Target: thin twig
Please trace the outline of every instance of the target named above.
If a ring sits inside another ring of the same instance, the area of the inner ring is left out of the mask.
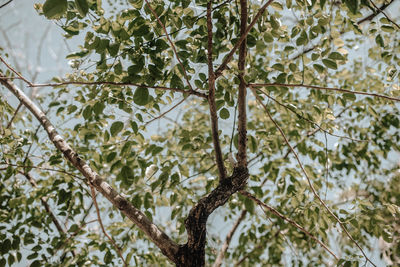
[[[366,142],[371,140],[366,140],[356,139],[351,137],[339,135],[331,133],[327,130],[323,128],[317,123],[305,117],[294,110],[290,107],[282,103],[276,99],[265,92],[259,89],[256,89],[260,92],[275,102],[279,105],[290,111],[295,114],[302,119],[317,127],[320,131],[322,131],[326,134],[339,138],[342,138],[358,142]]]
[[[359,249],[367,261],[368,261],[374,266],[376,266],[367,256],[364,251],[354,238],[351,235],[346,228],[344,224],[333,212],[321,198],[318,194],[312,183],[310,178],[303,165],[298,155],[290,143],[282,129],[272,117],[267,108],[257,94],[254,88],[251,85],[250,88],[259,103],[264,107],[265,111],[270,119],[278,130],[286,143],[292,152],[295,156],[298,163],[302,171],[306,178],[310,188],[312,192],[321,204],[340,226],[349,238]]]
[[[219,67],[215,72],[215,77],[218,78],[227,67],[227,65],[232,59],[234,54],[241,44],[246,38],[251,29],[252,29],[259,18],[264,12],[266,9],[274,0],[269,0],[268,2],[261,7],[249,25],[246,29],[246,31],[240,37],[240,38],[232,49],[229,53],[225,58],[221,65]]]
[[[243,210],[234,224],[232,228],[229,232],[226,237],[226,239],[220,250],[214,263],[213,267],[220,267],[222,263],[222,261],[229,246],[232,238],[238,228],[238,227],[245,217],[247,212],[247,210]]]
[[[371,14],[359,20],[357,23],[359,25],[367,21],[369,21],[373,19],[389,6],[391,4],[395,1],[393,0],[388,3],[386,3],[382,4],[382,6],[378,8],[378,12],[374,12]]]
[[[339,260],[339,259],[333,251],[326,245],[312,234],[303,227],[291,219],[280,213],[280,212],[261,201],[248,192],[243,190],[239,192],[244,196],[252,200],[258,204],[262,209],[264,211],[266,211],[262,208],[266,208],[269,211],[290,224],[297,228],[312,239],[316,241],[319,244],[337,260]]]
[[[8,69],[9,69],[14,73],[21,79],[27,83],[27,84],[31,86],[33,84],[25,78],[13,68],[0,56],[0,61],[1,61],[5,64]]]
[[[390,18],[389,17],[383,10],[384,9],[382,9],[377,6],[376,5],[372,0],[369,0],[369,1],[378,11],[379,12],[383,14],[387,19],[389,21],[395,25],[399,30],[400,28],[400,26],[396,23]]]
[[[4,163],[0,163],[0,165],[5,165],[10,166],[17,167],[25,169],[29,168],[42,170],[51,171],[62,173],[78,179],[82,180],[84,179],[78,176],[68,172],[64,170],[60,170],[56,169],[42,167],[27,165],[20,165],[9,163],[2,162]]]
[[[400,98],[383,95],[375,93],[371,93],[359,91],[354,91],[341,88],[331,87],[326,87],[310,85],[300,84],[293,84],[273,83],[250,83],[252,84],[248,84],[248,86],[253,87],[265,87],[272,86],[293,87],[298,87],[309,88],[319,90],[337,91],[345,93],[355,94],[366,95],[375,97],[382,98],[395,101],[399,101],[400,103]]]
[[[122,82],[98,81],[92,82],[86,81],[63,81],[65,82],[54,83],[32,84],[30,84],[30,87],[53,87],[67,85],[105,85],[126,86],[132,86],[158,90],[171,91],[177,92],[185,94],[190,94],[198,96],[203,98],[207,98],[206,94],[190,89],[192,90],[186,90],[178,88],[170,88],[162,86],[149,86],[141,84],[130,83]],[[10,79],[7,77],[0,77],[0,79]]]
[[[160,25],[163,29],[167,39],[170,44],[171,48],[172,48],[176,58],[180,65],[182,69],[183,74],[190,89],[193,90],[192,86],[191,85],[190,80],[188,76],[185,68],[178,55],[176,48],[174,44],[170,38],[166,28],[155,11],[151,6],[148,1],[149,0],[145,0],[147,6],[153,14],[157,20]]]
[[[101,217],[99,208],[97,202],[96,197],[96,193],[93,185],[90,184],[90,181],[89,184],[91,191],[91,196],[93,200],[94,206],[95,206],[99,224],[101,228],[103,233],[110,241],[117,252],[119,256],[122,260],[124,264],[125,267],[127,267],[128,266],[122,254],[121,250],[117,245],[113,239],[107,233],[104,228]]]
[[[5,3],[0,6],[0,9],[12,2],[14,0],[9,0],[9,1]]]
[[[189,96],[185,96],[184,98],[172,107],[158,116],[156,117],[155,117],[149,121],[144,124],[145,127],[152,122],[159,119],[163,117],[168,113],[173,110],[178,106],[184,102],[187,98]]]
[[[15,110],[13,115],[9,122],[7,124],[6,129],[9,129],[11,126],[13,121],[16,117],[21,107],[23,106],[21,102],[20,102]]]
[[[208,49],[207,53],[208,61],[208,75],[209,91],[208,98],[210,114],[212,135],[213,142],[215,153],[216,161],[219,173],[220,180],[224,180],[226,177],[226,170],[224,164],[220,143],[218,129],[218,120],[216,104],[215,95],[215,74],[213,70],[213,60],[212,55],[213,47],[212,24],[211,11],[212,7],[211,4],[211,0],[207,4],[207,19]]]

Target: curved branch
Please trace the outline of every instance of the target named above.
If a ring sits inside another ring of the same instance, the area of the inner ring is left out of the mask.
[[[188,239],[187,243],[181,247],[177,255],[177,266],[205,266],[205,254],[206,232],[206,223],[209,216],[215,209],[225,204],[232,195],[243,188],[246,184],[249,175],[247,168],[238,167],[233,170],[232,175],[224,180],[220,180],[219,185],[208,195],[199,200],[197,204],[191,209],[188,216],[185,220],[185,226],[187,231]]]
[[[16,86],[10,81],[6,79],[0,79],[0,83],[4,85],[8,90],[12,92],[25,107],[29,109],[38,120],[47,133],[50,139],[54,144],[58,150],[62,152],[67,160],[80,171],[97,190],[101,193],[117,208],[123,213],[143,231],[161,250],[163,254],[173,261],[175,260],[175,255],[179,248],[177,244],[173,241],[156,225],[149,220],[141,211],[136,208],[127,200],[122,196],[110,185],[99,176],[73,149],[60,135],[43,112],[25,95],[23,91]],[[4,78],[4,74],[0,73],[0,78]]]
[[[338,92],[354,94],[364,95],[376,97],[394,101],[399,101],[400,103],[400,98],[394,97],[389,96],[375,93],[371,93],[359,91],[354,91],[346,89],[339,88],[333,87],[326,87],[310,85],[300,84],[293,84],[273,83],[250,83],[252,84],[248,84],[248,86],[253,87],[263,87],[272,86],[293,87],[300,87],[314,89],[319,90],[338,91]]]

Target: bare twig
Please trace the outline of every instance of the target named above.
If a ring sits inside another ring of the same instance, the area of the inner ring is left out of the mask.
[[[141,84],[130,83],[120,82],[98,81],[93,82],[87,81],[63,81],[65,82],[54,83],[34,84],[30,84],[30,87],[53,87],[67,85],[105,85],[126,86],[130,86],[141,87],[151,89],[169,91],[179,92],[179,93],[195,95],[203,98],[207,98],[207,96],[203,93],[193,90],[186,90],[178,88],[171,88],[160,86],[149,86]],[[0,79],[6,80],[11,78],[5,77],[0,77]]]
[[[67,160],[81,172],[96,189],[106,197],[109,201],[132,221],[151,239],[153,243],[159,247],[164,255],[174,262],[176,261],[175,256],[180,247],[166,234],[157,226],[153,223],[139,210],[132,205],[127,199],[122,196],[110,185],[99,176],[76,152],[62,137],[43,112],[39,108],[39,107],[28,98],[25,93],[9,80],[0,79],[0,83],[13,93],[24,106],[27,107],[38,120],[44,128],[48,134],[49,138],[54,144],[58,150],[62,152]],[[0,78],[5,76],[0,72]]]
[[[377,8],[378,10],[377,12],[373,12],[373,13],[359,20],[357,23],[359,25],[367,21],[369,21],[373,19],[378,15],[390,5],[395,1],[393,0],[388,3],[386,3],[382,4],[382,6]]]
[[[213,267],[220,267],[222,263],[222,261],[229,246],[232,238],[238,228],[238,227],[242,221],[245,217],[247,212],[247,210],[243,210],[234,224],[232,228],[229,232],[226,237],[226,239],[219,252],[218,253],[216,260],[214,263]]]
[[[19,103],[16,109],[15,110],[13,115],[9,122],[7,124],[6,129],[9,129],[11,126],[13,121],[16,117],[21,107],[23,106],[22,103]]]
[[[238,166],[243,167],[247,167],[247,130],[246,126],[247,122],[246,107],[246,100],[247,88],[246,83],[244,79],[245,69],[245,62],[247,50],[246,43],[246,33],[248,13],[247,10],[247,0],[240,0],[241,16],[240,21],[241,19],[240,32],[241,36],[244,36],[244,39],[240,46],[239,51],[239,58],[238,62],[239,76],[238,101],[238,153],[237,158],[238,162]]]
[[[393,24],[399,29],[400,29],[400,26],[396,23],[390,18],[389,17],[383,10],[384,9],[382,9],[377,6],[376,5],[372,0],[369,0],[369,2],[373,5],[376,10],[377,8],[377,12],[380,13],[382,13],[387,19],[389,21]]]
[[[25,78],[13,68],[0,56],[0,61],[4,63],[2,64],[5,64],[8,69],[9,69],[21,79],[29,85],[32,86],[32,83]]]
[[[144,126],[146,126],[152,122],[159,119],[163,117],[168,113],[173,110],[178,106],[184,102],[187,98],[187,97],[186,95],[183,99],[169,109],[158,116],[153,118],[149,121],[144,124]]]
[[[265,208],[272,213],[285,221],[289,223],[301,231],[319,244],[337,260],[339,260],[339,259],[333,251],[326,245],[312,234],[303,227],[291,219],[280,213],[280,212],[261,201],[248,192],[243,190],[239,192],[244,196],[252,200],[264,210],[264,208]]]
[[[105,230],[101,217],[99,208],[97,202],[96,197],[96,193],[93,185],[89,183],[89,184],[91,191],[91,196],[93,200],[94,206],[95,206],[97,215],[98,221],[103,233],[110,241],[117,252],[119,256],[122,260],[124,264],[125,267],[127,267],[128,266],[122,254],[121,250],[115,242],[111,236],[109,236]]]
[[[1,5],[0,4],[0,9],[4,7],[13,1],[14,0],[9,0],[9,1]]]
[[[165,35],[167,39],[170,44],[171,48],[172,48],[176,58],[180,65],[184,76],[188,85],[191,90],[193,90],[192,86],[191,85],[190,80],[188,76],[185,68],[178,55],[176,48],[174,44],[170,38],[166,28],[155,11],[151,6],[148,1],[149,0],[145,0],[147,6],[153,14],[162,28],[163,28]]]
[[[219,67],[215,72],[215,78],[218,78],[227,67],[227,65],[232,59],[234,54],[241,44],[246,38],[251,29],[252,29],[259,18],[264,12],[269,5],[273,2],[273,0],[269,0],[268,2],[261,7],[249,25],[246,29],[246,31],[242,34],[240,38],[232,49],[229,53],[225,58],[221,65]]]
[[[248,86],[253,87],[265,87],[272,86],[293,87],[300,87],[314,89],[319,90],[338,91],[344,93],[357,94],[362,95],[366,95],[385,99],[395,101],[400,101],[400,98],[383,95],[375,93],[371,93],[359,91],[354,91],[340,88],[332,87],[326,87],[310,85],[300,84],[292,84],[272,83],[250,83],[252,84],[248,84]]]
[[[367,256],[364,251],[355,239],[351,235],[346,228],[344,224],[333,212],[321,198],[318,194],[315,188],[312,183],[310,178],[301,161],[298,155],[294,150],[292,146],[281,128],[277,123],[272,117],[267,108],[260,98],[257,94],[254,88],[251,85],[250,88],[255,96],[257,101],[263,106],[265,111],[270,119],[278,130],[286,143],[292,152],[295,156],[298,163],[302,171],[306,178],[310,188],[312,192],[321,204],[327,211],[335,220],[341,227],[344,232],[349,238],[359,249],[367,261],[368,261],[374,266],[376,266]]]
[[[207,22],[208,44],[208,74],[209,90],[208,99],[210,112],[213,143],[215,150],[215,156],[220,178],[220,180],[224,180],[226,177],[226,171],[223,160],[222,152],[219,139],[218,126],[218,119],[216,106],[215,95],[215,75],[213,69],[213,64],[212,51],[213,47],[212,24],[211,11],[212,7],[211,4],[211,0],[207,4]]]
[[[27,169],[25,168],[29,168],[41,170],[52,171],[62,173],[78,179],[82,180],[82,178],[78,176],[68,172],[64,170],[55,169],[42,167],[26,165],[21,165],[9,163],[3,162],[4,163],[0,163],[0,165],[4,165],[2,164],[9,166],[17,167]]]

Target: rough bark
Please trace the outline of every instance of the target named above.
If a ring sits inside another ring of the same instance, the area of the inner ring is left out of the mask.
[[[223,205],[228,201],[231,195],[244,188],[246,184],[249,175],[247,168],[238,167],[234,169],[232,176],[220,181],[219,185],[208,195],[200,200],[191,210],[185,222],[185,226],[188,234],[188,240],[186,244],[181,246],[176,256],[176,264],[180,267],[198,267],[205,266],[205,255],[206,233],[206,223],[209,216],[214,210]]]
[[[243,167],[247,167],[247,152],[246,154],[247,146],[247,131],[246,126],[247,122],[246,109],[246,83],[244,79],[245,70],[245,66],[246,52],[247,48],[246,43],[247,38],[246,37],[240,45],[239,54],[239,59],[238,63],[239,73],[239,78],[240,82],[238,92],[238,156],[237,158],[238,162],[238,166]],[[241,19],[240,32],[241,36],[245,36],[246,32],[247,24],[247,16],[248,18],[247,9],[247,0],[240,0],[241,12]]]

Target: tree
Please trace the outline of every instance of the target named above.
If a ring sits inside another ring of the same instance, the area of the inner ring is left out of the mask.
[[[375,266],[380,257],[392,265],[397,263],[400,204],[395,175],[400,147],[399,76],[399,26],[386,12],[396,3],[370,0],[322,1],[226,1],[222,2],[192,1],[150,1],[135,0],[103,3],[99,0],[47,0],[35,6],[39,13],[56,22],[65,32],[64,38],[84,37],[78,51],[69,55],[73,70],[63,78],[56,77],[49,83],[33,83],[7,63],[7,51],[3,51],[0,79],[2,94],[0,106],[2,116],[1,133],[1,266],[27,259],[32,266],[63,265],[152,265],[203,266],[207,263],[233,265],[357,265],[362,261]],[[22,80],[26,88],[41,88],[41,93],[33,98],[27,96],[14,80]],[[386,242],[381,254],[374,250],[378,239]],[[6,91],[13,93],[16,98],[7,97]],[[232,229],[219,232],[219,227]]]

